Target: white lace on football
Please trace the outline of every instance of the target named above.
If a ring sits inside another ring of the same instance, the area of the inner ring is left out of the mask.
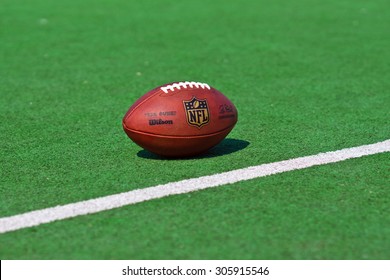
[[[175,83],[159,88],[166,93],[170,92],[168,91],[173,91],[176,89],[181,90],[179,89],[184,88],[186,89],[187,87],[194,88],[194,87],[199,88],[205,89],[206,88],[210,90],[210,86],[209,85],[205,83],[195,82],[191,82],[185,81],[187,82],[183,82]]]

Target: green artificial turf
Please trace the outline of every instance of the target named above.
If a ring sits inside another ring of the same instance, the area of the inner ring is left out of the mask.
[[[390,67],[389,2],[384,0],[364,1],[343,0],[339,1],[217,1],[131,0],[36,1],[3,0],[0,9],[0,217],[199,176],[381,141],[390,138]],[[0,235],[0,258],[162,258],[275,258],[313,259],[324,258],[388,259],[389,229],[389,197],[385,190],[388,185],[389,155],[385,154],[299,171],[282,174],[197,193],[166,198],[120,209]],[[149,154],[131,142],[122,130],[121,120],[130,105],[143,94],[161,84],[183,80],[204,81],[224,93],[239,109],[239,122],[226,141],[203,157],[184,160],[165,160]]]
[[[390,255],[390,212],[389,207],[390,195],[383,179],[388,175],[388,167],[377,163],[389,161],[390,156],[386,154],[373,156],[325,166],[316,167],[239,183],[205,191],[170,197],[125,207],[120,209],[41,226],[3,235],[0,242],[1,255],[10,258],[20,258],[23,251],[23,257],[44,259],[59,258],[87,259],[91,258],[114,259],[388,259]]]

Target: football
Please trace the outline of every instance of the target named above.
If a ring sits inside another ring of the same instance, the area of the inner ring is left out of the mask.
[[[137,100],[129,109],[125,115],[122,122],[124,130],[130,139],[143,148],[153,153],[167,157],[183,157],[194,156],[204,152],[216,145],[224,139],[234,127],[238,119],[237,110],[233,103],[219,91],[205,83],[195,82],[174,82],[174,83],[162,85],[150,91]]]

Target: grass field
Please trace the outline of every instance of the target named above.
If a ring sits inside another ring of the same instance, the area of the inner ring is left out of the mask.
[[[0,6],[0,218],[45,208],[235,169],[383,141],[390,138],[390,2],[385,0],[292,1],[152,0],[141,1],[129,0],[35,1],[2,0]],[[242,182],[202,191],[159,199],[108,211],[0,234],[0,259],[390,259],[390,153],[384,153]],[[238,107],[239,121],[227,139],[204,156],[190,159],[169,160],[152,155],[132,143],[123,131],[121,121],[129,106],[145,92],[162,84],[183,80],[206,82],[224,93]]]

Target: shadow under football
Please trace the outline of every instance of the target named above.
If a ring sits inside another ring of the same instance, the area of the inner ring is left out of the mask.
[[[137,153],[137,156],[142,158],[158,160],[164,160],[187,159],[194,159],[211,158],[230,154],[244,149],[250,144],[248,141],[236,139],[229,138],[223,140],[217,145],[204,153],[196,156],[180,158],[170,158],[157,155],[150,152],[146,150],[142,150]]]

